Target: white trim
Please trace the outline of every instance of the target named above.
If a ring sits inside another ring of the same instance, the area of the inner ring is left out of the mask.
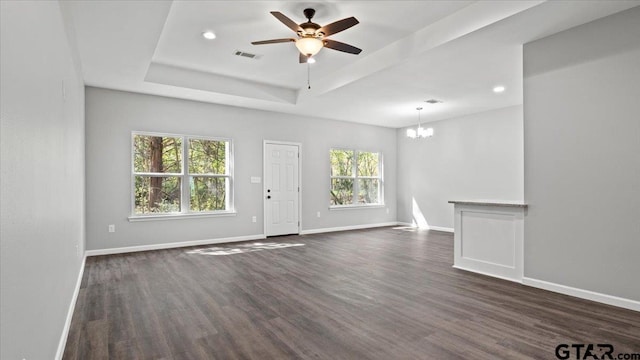
[[[536,279],[524,277],[522,281],[524,285],[567,295],[602,303],[627,309],[636,311],[640,311],[640,301],[628,299],[591,291],[567,286]]]
[[[429,229],[432,230],[445,232],[454,233],[454,229],[452,228],[447,227],[433,226],[429,226]]]
[[[387,222],[385,223],[379,223],[358,225],[346,226],[341,227],[325,228],[314,229],[304,230],[300,232],[300,235],[304,235],[321,233],[343,231],[354,230],[371,228],[391,226],[395,226],[399,224],[398,222]]]
[[[86,254],[82,261],[76,284],[69,307],[67,315],[59,343],[55,358],[57,360],[61,360],[63,356],[73,316],[79,292],[83,277],[86,259]]]
[[[302,193],[303,189],[302,180],[302,166],[303,162],[302,147],[302,143],[298,142],[294,142],[270,140],[263,140],[263,175],[262,179],[263,189],[262,197],[263,205],[263,232],[266,237],[267,231],[267,203],[265,198],[266,190],[266,148],[267,144],[298,146],[298,185],[299,189],[298,194],[298,234],[302,234]]]
[[[425,230],[431,230],[445,232],[454,233],[454,228],[435,226],[430,226]],[[397,226],[403,226],[417,228],[416,224],[405,222],[397,222]]]
[[[509,278],[521,284],[524,274],[524,216],[526,209],[522,208],[495,206],[481,206],[469,204],[460,204],[456,203],[454,207],[454,265],[463,269],[501,278]],[[486,260],[485,255],[468,253],[462,250],[470,239],[484,247],[492,246],[498,243],[506,245],[500,249],[508,249],[512,247],[512,251],[505,251],[490,262]],[[470,226],[470,228],[463,227],[464,220],[469,216],[479,215],[483,217],[487,215],[491,217],[498,216],[503,218],[502,224],[505,228],[496,227],[488,218],[482,221],[483,225]],[[473,235],[465,235],[468,233]]]
[[[255,234],[255,235],[210,239],[158,244],[134,246],[117,248],[112,248],[92,250],[88,250],[85,252],[86,256],[95,256],[117,254],[144,251],[166,249],[185,247],[214,244],[246,241],[264,239],[267,237],[263,234]]]
[[[174,213],[168,213],[160,214],[170,217],[176,218],[177,213],[181,216],[199,214],[198,212],[191,212],[190,207],[190,180],[194,177],[220,177],[228,179],[225,183],[226,196],[225,201],[226,213],[235,213],[234,158],[234,143],[232,138],[199,136],[193,135],[152,132],[139,131],[135,130],[131,131],[130,156],[131,165],[130,184],[130,212],[129,221],[138,221],[138,216],[150,216],[148,215],[136,215],[135,210],[135,180],[136,176],[154,177],[175,177],[180,178],[181,183],[180,190],[180,212]],[[161,173],[139,172],[135,171],[135,136],[180,138],[182,142],[182,159],[181,163],[182,171],[179,173]],[[188,161],[189,141],[192,139],[225,142],[225,156],[226,174],[197,174],[189,172],[189,159]],[[141,221],[158,220],[157,215],[151,215],[152,219],[145,219]]]
[[[386,207],[386,205],[382,203],[383,204],[372,204],[350,205],[337,205],[329,206],[329,210],[331,211],[338,210],[344,210],[365,209],[382,208]]]
[[[174,220],[185,219],[202,218],[213,217],[236,216],[238,212],[234,211],[207,212],[201,213],[194,212],[192,213],[174,213],[158,215],[141,215],[127,217],[129,222],[151,221],[162,220]]]
[[[509,281],[517,283],[522,283],[522,281],[512,278],[500,275],[495,274],[490,272],[487,272],[480,270],[469,268],[463,266],[457,265],[453,265],[452,267],[457,269],[475,273],[480,274],[482,275]]]
[[[355,148],[330,147],[329,152],[329,158],[331,158],[331,153],[333,150],[350,151],[354,153],[354,160],[352,166],[352,176],[335,176],[331,175],[331,169],[329,169],[329,192],[331,192],[332,179],[353,179],[353,192],[351,204],[341,205],[330,205],[328,210],[336,210],[360,208],[369,207],[373,208],[378,207],[385,207],[384,188],[384,161],[382,151],[377,151],[359,150]],[[358,204],[359,184],[358,179],[371,179],[379,181],[378,192],[378,198],[380,202],[369,204]],[[359,153],[369,153],[378,155],[378,176],[358,176],[358,157]]]

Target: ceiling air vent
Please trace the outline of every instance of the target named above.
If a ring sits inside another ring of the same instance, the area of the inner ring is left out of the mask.
[[[261,58],[261,55],[245,52],[238,50],[237,49],[234,53],[234,55],[247,58],[254,59],[256,60]]]

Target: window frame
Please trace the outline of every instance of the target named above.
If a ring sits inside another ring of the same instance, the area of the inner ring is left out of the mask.
[[[332,179],[349,179],[353,180],[353,192],[352,201],[350,204],[340,205],[332,205],[329,199],[329,210],[336,210],[354,208],[377,208],[385,206],[384,193],[384,169],[383,153],[380,151],[361,150],[352,148],[338,147],[331,147],[329,150],[329,192],[332,188]],[[354,153],[354,160],[352,166],[352,172],[353,176],[335,176],[331,175],[331,150],[350,151]],[[379,183],[378,192],[378,203],[366,203],[364,204],[358,203],[359,185],[358,179],[377,179]],[[358,171],[358,157],[359,153],[373,153],[378,154],[378,176],[359,176]]]
[[[159,220],[181,218],[227,216],[235,216],[236,212],[234,198],[234,161],[233,140],[230,138],[155,132],[139,131],[131,131],[130,148],[131,153],[130,180],[130,212],[129,221],[136,221]],[[135,136],[167,137],[182,138],[182,150],[181,173],[162,173],[140,172],[135,172]],[[136,176],[165,177],[179,177],[181,182],[180,201],[180,212],[140,214],[135,214],[135,180]],[[225,158],[226,174],[192,174],[189,170],[189,139],[197,140],[218,141],[222,141],[226,143],[225,150]],[[227,178],[225,193],[225,210],[203,211],[191,211],[190,206],[191,191],[190,181],[193,176],[202,177],[210,177]]]

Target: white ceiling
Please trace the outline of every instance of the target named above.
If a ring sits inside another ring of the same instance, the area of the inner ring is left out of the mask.
[[[407,126],[417,122],[416,106],[424,106],[422,121],[434,121],[522,103],[522,44],[639,5],[639,1],[389,1],[144,1],[65,1],[62,8],[76,42],[86,85],[259,109],[334,119],[391,127]],[[268,11],[280,11],[298,23],[305,21],[301,11],[307,6],[317,10],[314,21],[322,25],[354,15],[361,23],[330,38],[364,49],[359,56],[323,49],[317,56],[318,63],[311,65],[311,90],[307,89],[307,65],[299,63],[294,43],[252,46],[251,41],[290,37],[295,34],[271,15]],[[260,54],[259,60],[234,56],[236,50]],[[200,34],[211,29],[218,37],[214,40],[205,40]],[[495,94],[490,90],[499,83],[508,89],[502,94]],[[443,100],[443,104],[429,105],[422,101],[433,98]]]

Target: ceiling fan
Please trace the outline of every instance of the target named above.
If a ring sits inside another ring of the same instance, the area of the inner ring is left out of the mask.
[[[312,57],[318,53],[323,47],[352,54],[358,54],[363,50],[348,44],[325,38],[347,29],[360,23],[355,17],[351,17],[343,19],[321,27],[321,26],[311,21],[315,14],[315,10],[311,8],[307,8],[303,12],[308,21],[300,24],[297,24],[292,20],[280,12],[272,11],[271,14],[297,34],[298,38],[287,38],[259,41],[252,42],[253,45],[258,45],[278,43],[294,42],[300,52],[299,61],[301,63],[311,62]]]

